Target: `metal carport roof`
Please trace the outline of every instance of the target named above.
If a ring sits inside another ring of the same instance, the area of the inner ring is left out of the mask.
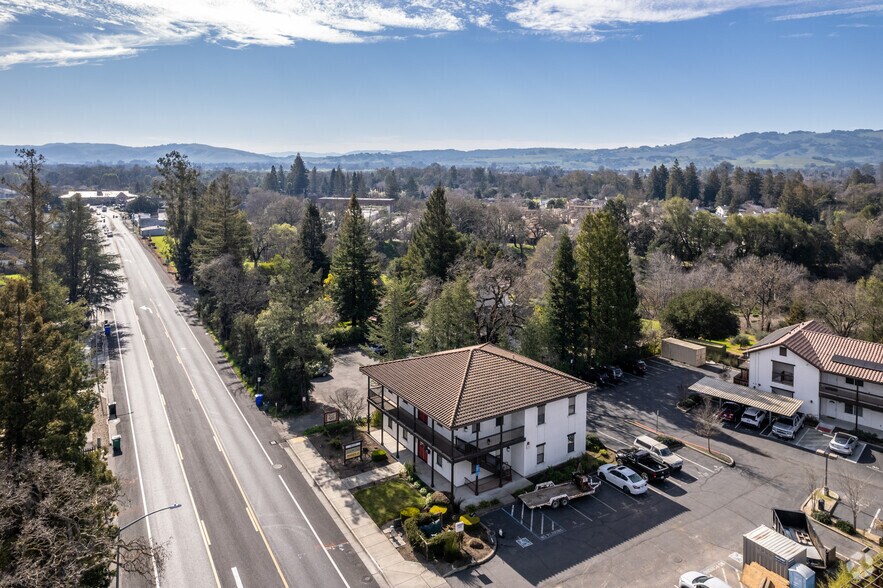
[[[724,400],[731,401],[777,414],[787,416],[793,416],[803,404],[803,400],[761,391],[707,376],[689,387],[690,391]]]

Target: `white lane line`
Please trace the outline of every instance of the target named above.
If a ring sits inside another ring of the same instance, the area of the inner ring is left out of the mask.
[[[714,472],[715,470],[710,469],[686,457],[680,454],[678,454],[681,458],[709,472]]]
[[[136,467],[138,474],[138,480],[145,517],[149,512],[144,487],[144,477],[141,468],[137,442],[134,426],[134,420],[130,415],[129,422]],[[124,362],[121,354],[119,360],[126,402],[129,411],[132,410]],[[151,560],[154,573],[155,582],[155,586],[159,588],[160,586],[157,564],[154,553],[151,551]],[[145,518],[145,522],[147,530],[148,543],[152,548],[153,544],[152,535],[149,519]],[[115,330],[117,340],[117,350],[122,351],[119,328]],[[114,322],[117,328],[119,324],[116,317],[115,310],[111,310]]]
[[[206,526],[203,519],[200,519],[199,522],[204,538],[205,543],[209,546],[211,545],[211,541],[210,541]]]
[[[599,498],[593,495],[590,495],[590,498],[592,498],[596,500],[605,506],[613,512],[617,512],[617,509],[614,508]]]
[[[237,587],[238,588],[244,588],[238,572],[237,567],[233,567],[231,568],[235,583]]]
[[[260,533],[257,523],[256,518],[253,513],[250,507],[246,506],[246,511],[248,516],[252,523],[254,529],[256,533]]]
[[[179,444],[176,443],[175,445],[179,460],[183,462],[183,457],[181,449],[179,445]]]
[[[319,545],[324,545],[308,518],[281,475],[278,475],[279,479],[282,483],[294,504],[306,522]],[[337,565],[326,548],[322,550],[325,553],[346,588],[351,588]]]
[[[181,470],[193,510],[194,514],[199,522],[203,532],[204,544],[216,585],[220,588],[221,584],[210,549],[210,543],[201,518],[199,518],[199,513],[184,466],[182,461],[179,462]],[[163,412],[172,442],[178,446],[170,421],[167,411],[164,407]],[[160,386],[154,369],[150,371],[154,381],[157,394],[161,394]],[[135,323],[143,339],[144,336],[139,323]],[[129,298],[132,305],[133,313],[135,313],[134,299]],[[149,357],[149,351],[145,344],[145,354]]]
[[[568,504],[569,507],[582,516],[591,522],[594,520],[588,516],[578,509],[577,509],[572,505]]]
[[[618,442],[626,446],[626,447],[630,447],[630,445],[625,441],[616,437],[610,435],[602,431],[598,430],[597,432],[598,434]]]
[[[213,435],[213,438],[215,442],[219,452],[223,452],[223,450],[217,437],[218,436]]]

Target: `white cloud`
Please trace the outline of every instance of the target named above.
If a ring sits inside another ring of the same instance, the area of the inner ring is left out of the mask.
[[[775,18],[774,20],[779,21],[800,20],[805,19],[834,16],[849,15],[874,12],[883,12],[883,4],[868,5],[811,12],[783,15]]]

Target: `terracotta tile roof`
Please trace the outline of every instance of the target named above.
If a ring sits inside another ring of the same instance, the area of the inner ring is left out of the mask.
[[[489,344],[483,344],[411,358],[380,363],[362,367],[361,371],[448,428],[460,427],[590,390],[594,388],[591,384],[523,356]]]
[[[749,354],[753,352],[778,346],[784,346],[822,371],[849,377],[857,378],[871,382],[883,383],[883,344],[870,342],[836,335],[825,326],[815,321],[808,321],[803,323],[775,331],[747,350]]]

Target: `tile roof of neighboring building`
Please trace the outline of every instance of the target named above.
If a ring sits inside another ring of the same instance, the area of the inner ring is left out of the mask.
[[[484,344],[410,358],[380,363],[362,367],[361,371],[447,427],[456,428],[576,394],[594,388],[591,384],[523,356],[489,344]]]
[[[822,371],[883,384],[883,344],[870,342],[836,335],[826,327],[816,321],[813,320],[780,329],[772,333],[747,350],[747,354],[777,346],[784,346]]]

